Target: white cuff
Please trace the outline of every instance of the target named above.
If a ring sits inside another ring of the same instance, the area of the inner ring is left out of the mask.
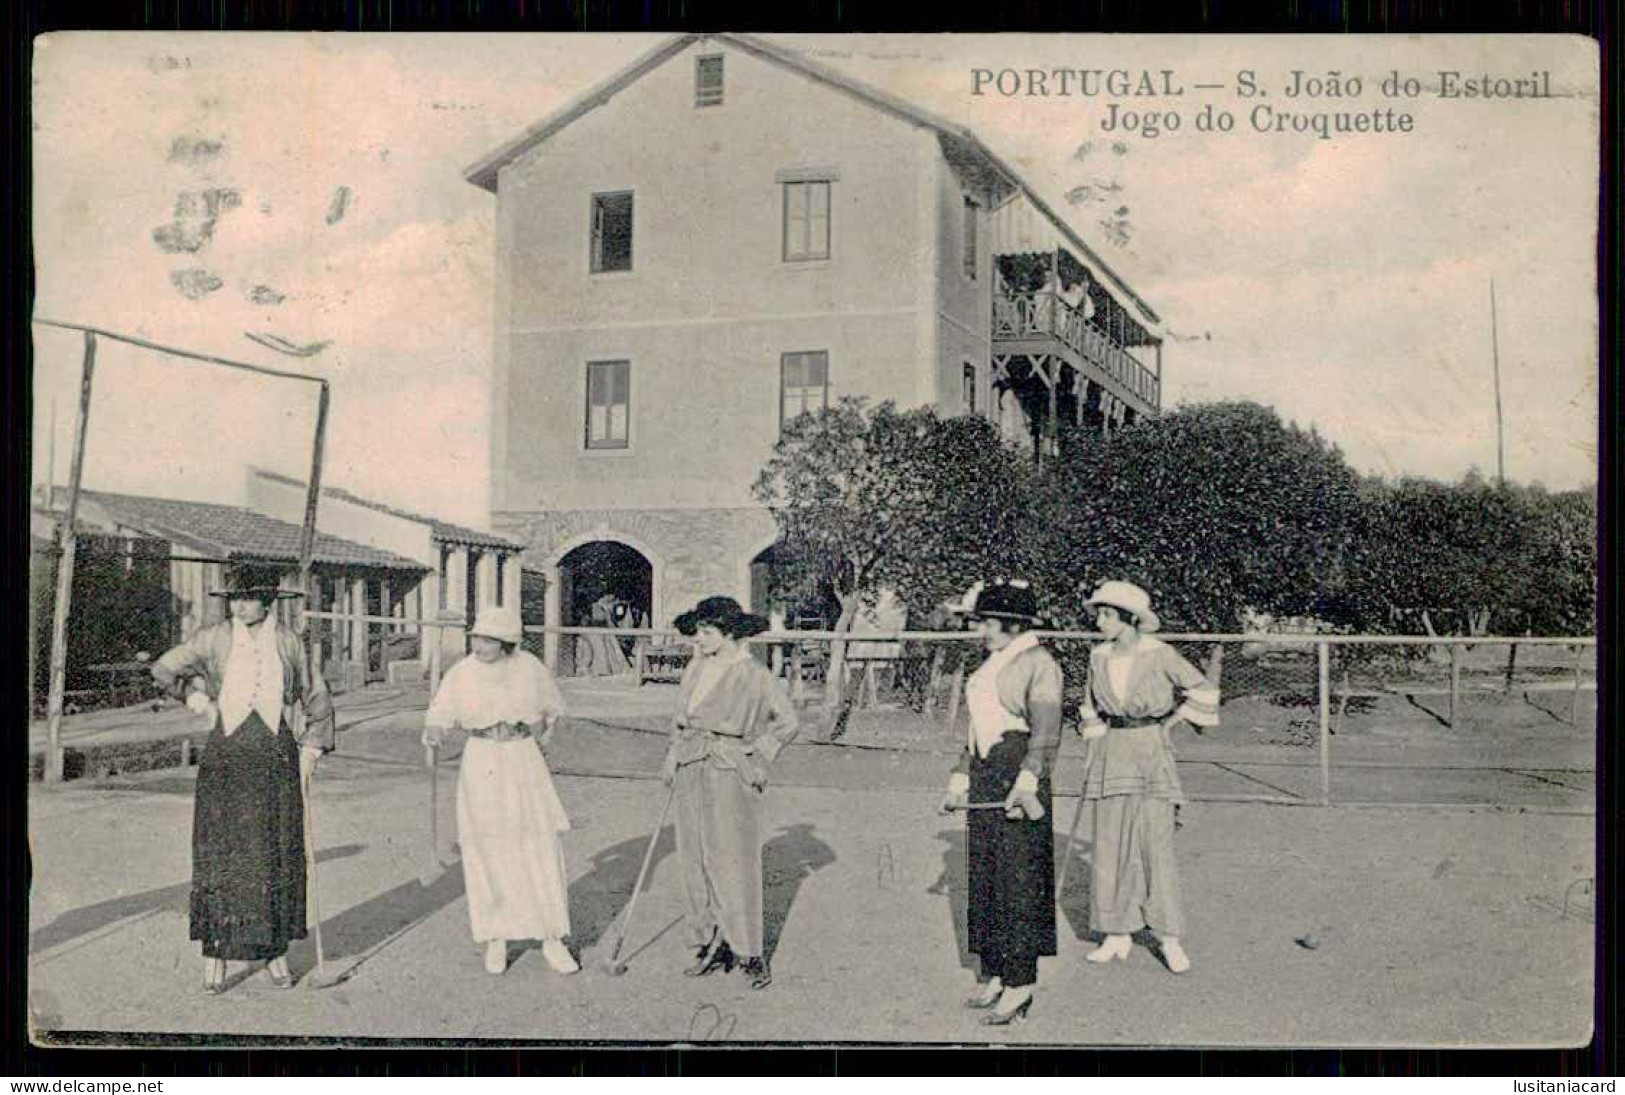
[[[1014,790],[1018,792],[1036,793],[1039,787],[1038,777],[1031,770],[1023,769],[1014,784]]]
[[[970,787],[969,777],[964,773],[956,772],[950,775],[948,786],[948,793],[952,795],[963,795],[968,794]]]

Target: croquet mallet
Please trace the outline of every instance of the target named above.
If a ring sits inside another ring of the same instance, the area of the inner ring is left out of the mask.
[[[612,950],[602,961],[604,971],[613,976],[620,976],[626,972],[627,966],[619,957],[636,904],[640,895],[668,814],[675,797],[675,785],[668,792],[659,820],[652,833],[626,910],[621,918],[617,936]]]

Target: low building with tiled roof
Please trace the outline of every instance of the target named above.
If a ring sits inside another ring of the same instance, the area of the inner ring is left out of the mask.
[[[341,488],[323,489],[312,556],[313,595],[307,608],[317,612],[399,619],[401,624],[314,619],[312,631],[324,669],[335,681],[379,680],[391,675],[391,663],[408,662],[423,670],[430,650],[420,642],[415,620],[436,618],[454,625],[429,632],[448,661],[464,653],[465,635],[456,624],[471,617],[479,606],[521,597],[520,546],[503,537],[368,500]],[[282,565],[285,587],[297,588],[300,543],[306,500],[306,484],[278,473],[250,468],[244,505],[83,490],[80,496],[78,530],[98,534],[97,545],[140,545],[143,558],[168,556],[168,578],[163,597],[168,606],[170,639],[178,641],[222,615],[223,604],[209,594],[223,585],[223,566],[246,559]],[[53,520],[66,494],[58,487],[52,499],[42,498],[35,512],[35,535],[47,551],[54,542]],[[291,615],[299,609],[285,602],[281,610]]]

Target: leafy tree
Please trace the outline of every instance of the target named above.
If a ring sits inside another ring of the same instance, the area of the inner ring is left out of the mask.
[[[1342,610],[1347,536],[1358,510],[1359,481],[1338,450],[1313,431],[1282,423],[1273,410],[1253,403],[1233,402],[1181,407],[1159,418],[1142,420],[1106,439],[1071,445],[1049,472],[1047,585],[1071,585],[1066,615],[1082,623],[1079,607],[1088,590],[1107,577],[1134,581],[1149,590],[1168,630],[1227,632],[1240,629],[1249,610],[1288,615],[1337,616]]]
[[[995,425],[979,417],[942,418],[931,408],[900,411],[890,401],[870,409],[863,400],[848,397],[832,408],[792,420],[754,487],[755,496],[774,513],[782,537],[775,553],[775,593],[793,601],[830,590],[841,607],[835,631],[849,634],[861,610],[875,605],[884,591],[893,591],[913,614],[923,615],[976,579],[1016,568],[1036,496],[1029,464],[1000,442]],[[827,715],[833,720],[841,707],[846,641],[833,641],[825,698]]]

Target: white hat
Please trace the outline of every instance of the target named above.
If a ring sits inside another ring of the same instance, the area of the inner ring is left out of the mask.
[[[523,636],[523,627],[519,609],[515,606],[506,606],[488,605],[477,612],[474,625],[469,632],[471,636],[480,636],[511,644],[521,643]]]
[[[1137,629],[1142,633],[1155,632],[1160,626],[1160,621],[1151,606],[1149,595],[1141,588],[1131,583],[1120,581],[1106,581],[1100,585],[1086,603],[1089,607],[1110,606],[1133,614],[1138,621]]]

